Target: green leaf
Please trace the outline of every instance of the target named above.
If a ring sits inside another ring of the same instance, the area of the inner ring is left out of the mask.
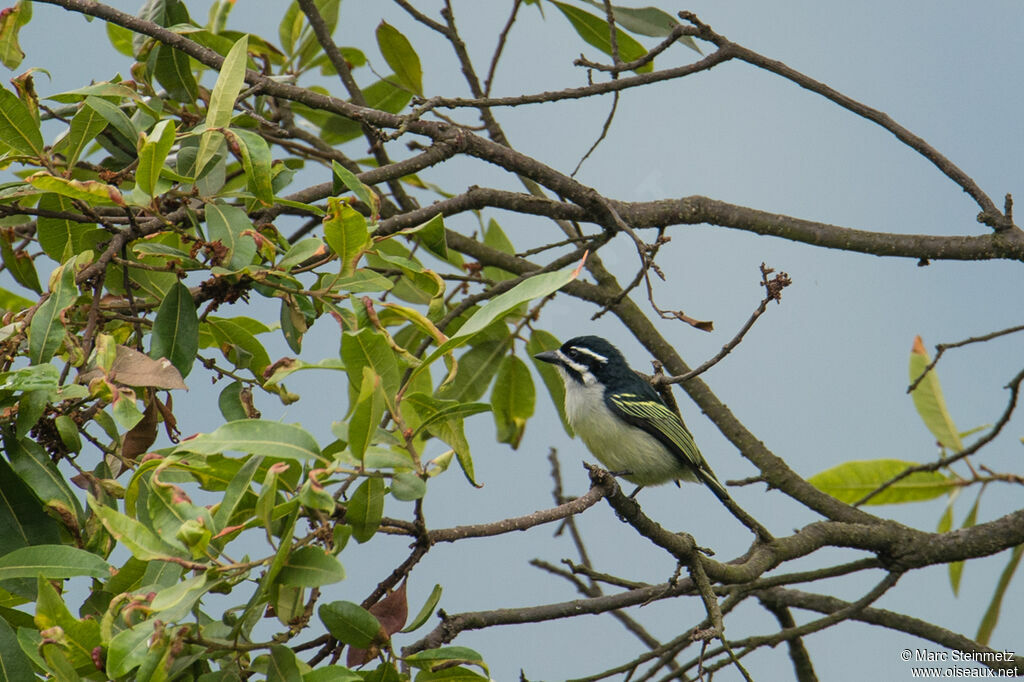
[[[965,562],[961,561],[949,562],[949,575],[954,596],[958,596],[962,574]],[[979,504],[981,497],[980,491],[961,527],[964,529],[971,528],[976,524]],[[946,509],[952,510],[951,506]]]
[[[45,171],[40,171],[28,177],[27,181],[34,187],[44,192],[52,192],[96,206],[125,205],[124,199],[116,186],[93,180],[82,180],[68,179],[52,175]]]
[[[319,547],[307,546],[290,553],[278,576],[278,583],[285,585],[308,587],[317,587],[338,582],[345,578],[345,571],[339,560]]]
[[[632,33],[653,37],[667,37],[679,23],[676,18],[657,7],[632,8],[613,5],[613,9],[616,23]],[[678,42],[701,54],[702,52],[695,41],[691,36],[680,36]],[[585,2],[604,12],[604,4],[596,0],[582,0]]]
[[[553,1],[553,3],[569,21],[577,33],[586,42],[610,56],[612,55],[612,47],[609,28],[607,21],[566,3]],[[616,41],[620,59],[624,62],[630,62],[644,56],[647,52],[646,48],[622,30],[616,27]],[[637,74],[653,71],[653,60],[634,70]]]
[[[0,581],[16,578],[35,578],[38,574],[49,580],[54,580],[80,576],[88,576],[99,579],[106,579],[110,577],[110,566],[97,555],[75,547],[55,544],[25,546],[0,556]]]
[[[267,669],[267,682],[301,682],[302,679],[295,654],[289,647],[282,645],[275,645],[271,647]]]
[[[157,592],[150,604],[150,608],[154,614],[159,614],[160,619],[166,622],[172,622],[184,619],[192,610],[196,603],[213,585],[208,579],[207,574],[202,573],[164,588]]]
[[[271,149],[264,138],[251,130],[235,128],[226,130],[225,134],[229,140],[234,139],[238,145],[249,191],[266,206],[274,202],[274,194]]]
[[[206,205],[206,217],[208,229],[208,240],[219,241],[229,251],[225,267],[233,271],[237,271],[251,264],[257,252],[256,241],[249,235],[243,233],[256,230],[243,209],[219,202]]]
[[[498,441],[510,444],[513,449],[517,449],[525,430],[526,422],[534,413],[536,395],[532,377],[528,367],[517,355],[506,355],[501,363],[491,396],[491,401],[498,433]]]
[[[95,619],[77,619],[70,612],[61,596],[47,580],[41,577],[37,580],[37,590],[38,596],[36,604],[35,625],[41,631],[57,627],[62,630],[62,646],[59,651],[67,655],[67,659],[74,668],[81,671],[95,670],[92,654],[95,649],[100,646],[100,625]],[[77,674],[71,679],[78,679]]]
[[[37,237],[43,250],[50,258],[59,263],[65,262],[74,256],[92,247],[93,243],[108,234],[104,231],[97,229],[95,223],[82,223],[63,218],[40,216],[37,223]],[[42,211],[61,213],[72,211],[77,212],[71,199],[54,193],[45,193],[40,198],[38,207]]]
[[[387,63],[391,67],[400,83],[418,95],[423,96],[422,81],[422,69],[420,60],[409,40],[400,32],[388,23],[381,21],[376,30],[376,37],[379,48]]]
[[[993,597],[982,619],[975,640],[983,646],[987,646],[999,619],[1003,600],[1010,583],[1024,555],[1024,545],[1019,545],[1013,548],[1009,561],[1002,572],[994,592]]]
[[[192,369],[199,347],[199,322],[194,300],[188,288],[178,281],[173,286],[158,308],[152,331],[150,356],[157,359],[162,358],[168,359],[180,373],[182,378],[186,377]]]
[[[349,447],[352,455],[361,461],[376,432],[384,413],[386,400],[380,378],[371,367],[364,366],[360,390],[349,420],[348,437]]]
[[[348,189],[354,193],[358,199],[371,209],[371,215],[375,221],[379,213],[379,200],[373,190],[362,182],[354,173],[343,166],[335,160],[332,163],[332,169],[335,177],[339,181]],[[340,189],[335,185],[336,193],[340,193]]]
[[[333,637],[344,643],[356,648],[366,649],[373,645],[378,639],[381,630],[380,623],[371,613],[353,602],[345,601],[336,601],[325,604],[321,604],[318,610],[318,614],[324,625]]]
[[[463,667],[441,667],[438,669],[425,669],[420,671],[415,678],[415,682],[488,682],[490,678]]]
[[[18,438],[8,429],[3,429],[3,447],[10,461],[10,466],[21,480],[28,485],[43,504],[57,509],[62,516],[66,513],[69,520],[78,520],[82,513],[81,506],[77,497],[72,491],[65,478],[41,446],[31,440]]]
[[[219,75],[212,91],[206,118],[206,132],[202,135],[197,156],[196,169],[197,175],[212,158],[221,136],[215,129],[228,127],[232,118],[235,102],[244,84],[247,57],[248,35],[243,35],[233,46],[222,63]]]
[[[376,109],[390,113],[398,113],[409,103],[413,95],[411,91],[396,86],[393,82],[398,82],[398,78],[393,75],[389,75],[363,89],[363,95],[368,108]],[[359,137],[363,134],[361,125],[356,121],[339,116],[335,116],[328,119],[320,132],[327,144],[336,145]]]
[[[511,255],[516,253],[516,249],[497,221],[492,218],[488,222],[484,232],[484,244],[503,253]],[[514,279],[517,275],[494,266],[484,266],[484,276],[495,281],[502,281],[510,279]]]
[[[89,143],[107,127],[108,123],[104,117],[86,101],[81,106],[71,121],[67,135],[61,141],[58,147],[64,154],[66,158],[66,164],[69,168],[73,167]]]
[[[60,318],[62,313],[78,298],[78,290],[75,286],[75,270],[72,260],[58,267],[50,276],[53,288],[50,295],[36,311],[29,326],[29,361],[34,365],[40,365],[48,362],[62,342],[65,328]]]
[[[156,194],[161,172],[167,157],[174,143],[176,129],[173,121],[166,119],[156,123],[149,135],[142,133],[139,138],[138,153],[139,162],[135,174],[136,182],[140,189],[150,196]]]
[[[40,130],[39,125],[22,100],[13,93],[5,88],[0,88],[0,141],[18,153],[41,158],[45,156],[43,139]]]
[[[364,682],[364,677],[346,667],[339,665],[329,665],[327,666],[319,667],[303,675],[302,682]]]
[[[322,458],[319,447],[311,434],[300,426],[259,419],[246,419],[226,423],[210,433],[200,435],[190,440],[184,441],[175,448],[174,453],[189,452],[200,454],[218,454],[228,451],[249,453],[298,461],[308,461]]]
[[[33,305],[34,302],[0,287],[0,310],[12,312],[19,312]]]
[[[328,214],[323,218],[324,239],[341,261],[341,275],[348,277],[354,275],[356,262],[370,244],[370,237],[365,218],[343,200],[337,197],[328,197]]]
[[[417,241],[432,253],[440,258],[447,260],[449,256],[446,240],[446,234],[443,215],[439,212],[429,220],[417,226],[397,231],[394,235],[415,235]]]
[[[450,400],[442,400],[424,393],[419,392],[406,395],[402,402],[403,406],[410,406],[415,411],[420,422],[414,435],[425,429],[429,431],[431,426],[439,422],[460,421],[465,417],[490,410],[491,406],[486,403],[467,403]]]
[[[45,513],[33,492],[11,468],[5,459],[0,458],[0,555],[20,548],[40,544],[58,544],[60,540],[57,522]]]
[[[345,522],[353,528],[353,537],[361,544],[370,539],[376,532],[383,517],[384,499],[384,483],[382,479],[375,477],[370,477],[363,481],[353,494],[347,505],[347,512],[345,516]]]
[[[479,666],[486,672],[487,668],[482,656],[474,650],[464,646],[448,646],[416,652],[402,659],[413,667],[419,669],[436,669],[444,664],[465,663]]]
[[[247,419],[248,415],[241,399],[242,384],[238,381],[234,381],[224,387],[218,397],[218,407],[225,421],[233,421]]]
[[[392,496],[401,501],[413,501],[422,498],[426,493],[426,484],[420,476],[412,472],[402,472],[397,474],[392,478],[391,487],[391,491]]]
[[[248,368],[258,377],[262,377],[262,373],[270,363],[268,353],[241,318],[216,318],[211,315],[201,327],[201,332],[204,327],[211,332],[226,357],[238,367]]]
[[[148,528],[138,521],[115,510],[99,503],[88,493],[88,504],[106,529],[116,541],[122,544],[139,560],[148,561],[170,557],[187,558],[188,554],[182,547],[169,544],[161,539]]]
[[[20,0],[13,8],[9,8],[0,13],[0,62],[11,71],[19,66],[25,55],[18,42],[19,30],[30,21],[32,14],[32,3],[24,0]]]
[[[961,451],[963,447],[958,430],[948,412],[936,370],[932,369],[917,385],[911,394],[915,406],[925,425],[941,445],[955,452]],[[909,373],[911,382],[917,380],[931,361],[919,335],[915,340],[910,358]]]
[[[526,350],[531,359],[534,367],[540,375],[559,415],[564,429],[571,438],[575,434],[565,414],[565,385],[554,366],[549,363],[538,360],[535,357],[538,353],[559,348],[561,344],[555,336],[545,330],[533,329],[526,346]]]
[[[16,634],[6,620],[0,617],[0,682],[36,682],[37,678],[33,669],[31,660],[20,647]]]
[[[132,47],[132,38],[133,34],[130,30],[118,25],[109,22],[105,22],[106,31],[108,39],[117,52],[128,57],[134,57],[134,53]]]
[[[440,600],[443,591],[441,585],[435,584],[426,602],[419,612],[409,625],[403,628],[402,632],[413,632],[422,626],[433,614],[436,607]]]
[[[150,653],[149,641],[152,636],[155,624],[155,620],[146,620],[130,628],[120,632],[111,639],[107,648],[106,671],[107,675],[113,679],[121,677],[127,674],[133,669],[143,663]]]
[[[318,238],[306,238],[291,246],[276,265],[280,269],[288,271],[315,256],[325,253],[324,248],[324,242]]]
[[[806,480],[820,490],[846,503],[856,502],[889,480],[911,467],[917,466],[917,463],[891,459],[850,461],[814,475]],[[915,472],[897,482],[869,500],[866,504],[875,505],[914,502],[932,499],[948,493],[956,487],[956,479],[951,475],[946,475],[939,472]]]
[[[246,497],[254,499],[255,495],[251,487],[263,458],[259,456],[250,456],[238,470],[226,487],[213,516],[213,531],[218,534],[230,523],[236,511]]]
[[[464,402],[478,400],[486,393],[512,343],[512,336],[506,336],[503,340],[482,343],[461,355],[458,360],[458,368],[454,379],[444,385],[438,392],[439,397]]]
[[[347,332],[342,334],[341,355],[352,388],[363,386],[363,367],[369,367],[380,377],[385,393],[389,400],[396,396],[401,379],[399,365],[394,352],[383,334],[369,328],[364,328],[355,333]]]
[[[3,264],[18,283],[27,288],[37,293],[42,293],[40,282],[32,259],[28,252],[20,247],[16,252],[12,246],[16,236],[11,232],[1,232],[0,237],[0,253],[2,257]]]
[[[420,372],[443,354],[470,341],[474,337],[488,327],[491,323],[507,314],[522,303],[551,294],[558,290],[577,277],[582,266],[582,262],[576,269],[544,273],[527,278],[509,290],[495,297],[477,311],[452,337],[433,352],[414,372]]]
[[[194,102],[198,99],[199,93],[198,86],[192,73],[188,55],[167,45],[158,45],[154,47],[153,72],[157,82],[165,88],[169,97],[180,102]]]
[[[419,428],[426,428],[429,432],[449,445],[455,453],[464,474],[469,482],[476,487],[480,487],[476,480],[469,444],[464,432],[462,416],[486,411],[486,406],[481,407],[480,403],[462,404],[455,401],[442,400],[420,393],[414,393],[405,397],[403,405],[409,404],[424,422]]]

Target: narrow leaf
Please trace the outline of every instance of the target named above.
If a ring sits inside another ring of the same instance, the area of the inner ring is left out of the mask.
[[[178,445],[173,452],[193,452],[199,454],[218,454],[228,451],[234,451],[301,461],[322,459],[320,449],[312,435],[300,426],[259,419],[246,419],[226,423],[210,433],[197,436]]]
[[[353,528],[353,536],[359,543],[363,543],[370,539],[376,532],[383,517],[384,497],[384,484],[381,478],[373,477],[366,479],[357,489],[349,501],[344,521]]]
[[[844,502],[852,504],[916,463],[890,459],[850,461],[814,475],[806,480],[812,485]],[[866,504],[873,505],[914,502],[932,499],[948,493],[957,486],[953,476],[935,472],[915,472],[897,482],[869,500]]]
[[[5,88],[0,88],[0,141],[16,152],[26,155],[40,157],[44,156],[44,143],[38,124],[24,103],[13,93]]]
[[[436,607],[440,600],[443,591],[441,585],[436,583],[425,603],[419,612],[410,624],[403,629],[402,632],[411,632],[416,630],[424,624],[433,614]]]
[[[69,261],[58,268],[51,277],[53,288],[50,296],[36,311],[32,318],[29,328],[29,359],[32,364],[41,364],[49,361],[62,343],[65,331],[61,315],[75,300],[78,292],[74,282],[74,273],[73,262]]]
[[[370,244],[370,238],[365,218],[343,200],[336,197],[328,197],[328,212],[323,219],[324,239],[341,261],[341,274],[346,277],[354,274],[356,261]]]
[[[0,557],[0,580],[19,578],[35,578],[38,574],[49,580],[54,580],[82,576],[88,576],[99,579],[106,579],[110,577],[110,566],[98,556],[90,552],[70,546],[69,545],[35,545],[17,549]]]
[[[992,599],[983,617],[976,636],[976,641],[983,646],[987,646],[999,619],[1003,600],[1005,596],[1010,583],[1024,555],[1024,545],[1019,545],[1012,550],[1009,561],[1001,574]]]
[[[173,121],[166,119],[156,124],[148,136],[144,133],[140,135],[138,153],[139,161],[135,176],[137,185],[150,197],[156,193],[157,186],[164,164],[174,142],[176,128]]]
[[[523,436],[527,420],[533,415],[535,406],[535,389],[532,377],[526,364],[517,355],[506,355],[500,365],[492,393],[491,400],[498,433],[498,441],[510,444],[513,449],[517,448]]]
[[[420,60],[409,40],[394,27],[383,21],[376,28],[376,39],[382,54],[400,82],[418,95],[423,95],[422,84],[422,69]]]
[[[603,18],[598,17],[566,3],[553,1],[553,3],[569,21],[577,33],[584,41],[608,55],[612,56],[612,47],[608,22]],[[638,59],[648,53],[645,47],[616,26],[616,43],[621,61],[628,62]],[[636,69],[637,73],[649,72],[653,70],[653,60]]]
[[[211,94],[209,107],[207,112],[206,123],[208,128],[223,128],[228,126],[232,117],[235,102],[244,84],[247,57],[248,41],[248,35],[243,35],[232,47],[221,65],[220,72]]]
[[[916,408],[926,426],[941,445],[955,452],[961,451],[963,446],[957,429],[947,409],[936,370],[932,369],[917,385],[911,394]],[[915,381],[922,375],[930,360],[921,338],[917,335],[914,342],[910,359],[909,373],[911,382]]]
[[[178,371],[181,377],[186,377],[192,369],[199,347],[199,322],[196,307],[192,295],[187,287],[177,281],[172,287],[158,308],[152,331],[151,340],[150,356],[154,358],[167,358]]]
[[[19,66],[25,55],[18,42],[20,29],[30,21],[32,14],[32,3],[25,0],[21,0],[13,7],[0,11],[0,62],[11,71]]]
[[[254,131],[239,128],[225,130],[225,135],[230,139],[234,139],[238,144],[247,181],[247,188],[265,205],[271,205],[274,200],[274,194],[271,150],[265,139]]]
[[[371,216],[375,220],[379,213],[379,200],[374,192],[371,188],[360,181],[356,175],[336,161],[332,161],[332,169],[335,176],[344,186],[355,194],[358,199],[371,209]]]

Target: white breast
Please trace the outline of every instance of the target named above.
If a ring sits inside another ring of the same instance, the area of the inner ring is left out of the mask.
[[[609,410],[604,399],[604,388],[594,380],[592,375],[585,375],[585,383],[581,384],[570,377],[566,382],[565,410],[568,421],[590,451],[605,467],[614,472],[631,472],[624,477],[631,482],[640,485],[654,485],[678,479],[694,480],[692,473],[679,462],[674,455],[657,440],[640,429],[622,421]]]

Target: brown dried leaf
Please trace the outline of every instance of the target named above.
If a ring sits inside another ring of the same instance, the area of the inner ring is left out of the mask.
[[[179,371],[165,357],[155,360],[136,350],[126,346],[118,345],[115,359],[110,372],[111,378],[122,385],[151,387],[163,389],[187,389]]]
[[[147,400],[147,404],[142,419],[131,429],[124,436],[122,448],[122,456],[129,459],[133,459],[149,450],[150,446],[155,442],[157,434],[159,420],[158,416],[157,401],[155,395],[150,394]]]
[[[387,641],[391,635],[401,630],[407,621],[408,613],[408,604],[406,594],[406,581],[397,588],[367,610],[375,616],[381,625],[381,632],[377,637],[383,641]],[[379,646],[373,646],[369,649],[361,649],[350,647],[346,661],[348,667],[353,668],[361,666],[373,659],[379,651]]]

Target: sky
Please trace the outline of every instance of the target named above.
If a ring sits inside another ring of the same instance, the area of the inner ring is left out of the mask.
[[[760,301],[760,262],[789,273],[794,281],[732,354],[703,377],[745,424],[803,477],[849,460],[882,458],[927,461],[937,453],[906,392],[908,355],[916,334],[930,347],[1019,324],[1021,283],[1018,264],[939,262],[921,268],[913,261],[830,251],[707,225],[673,227],[658,260],[668,277],[656,290],[661,304],[716,322],[713,334],[666,321],[660,328],[692,367],[702,363],[730,339]],[[706,73],[624,93],[608,136],[578,173],[578,180],[620,200],[703,195],[744,206],[861,229],[944,235],[984,234],[972,200],[928,162],[887,132],[790,83],[744,63],[726,63]],[[1000,205],[1004,193],[1024,194],[1021,33],[1024,11],[1018,3],[891,2],[695,2],[662,6],[667,10],[689,9],[723,35],[890,115],[965,170]],[[568,489],[582,494],[588,483],[579,462],[593,458],[562,432],[547,396],[539,395],[537,412],[518,451],[494,443],[492,422],[482,414],[469,430],[482,490],[472,491],[454,470],[432,483],[426,511],[435,528],[515,516],[552,505],[547,449],[558,448]],[[447,586],[441,606],[450,613],[575,599],[570,585],[525,565],[530,558],[576,558],[567,539],[542,528],[525,533],[434,548],[413,574],[409,600],[416,609],[437,581]],[[604,670],[643,650],[611,617],[588,618],[466,634],[457,641],[485,653],[495,679],[557,679]],[[571,60],[599,54],[576,38],[555,7],[524,7],[495,82],[496,96],[581,86],[587,77]],[[33,22],[23,31],[24,65],[46,68],[53,81],[37,75],[37,88],[43,96],[127,71],[127,63],[107,49],[101,26],[37,3]],[[994,422],[1006,403],[1005,385],[1024,360],[1018,336],[950,352],[938,367],[949,409],[961,430]],[[1005,562],[1006,553],[967,564],[958,598],[952,595],[944,566],[914,572],[876,603],[973,636]],[[497,111],[513,146],[569,173],[598,135],[612,101],[608,98]],[[911,679],[901,649],[936,646],[878,628],[846,623],[805,640],[822,680]],[[649,516],[716,549],[719,560],[743,553],[750,536],[701,488],[667,486],[643,491],[639,500]],[[449,49],[388,3],[345,0],[336,41],[366,46],[381,13],[408,36],[424,60],[427,94],[466,94]],[[595,564],[602,571],[652,583],[669,578],[675,566],[600,505],[579,519]],[[650,371],[649,356],[608,316],[591,322],[592,309],[565,298],[548,306],[539,325],[563,339],[584,331],[612,338],[638,370]],[[344,414],[344,389],[325,401],[316,376],[288,384],[305,399],[290,407],[263,401],[264,416],[302,423],[326,442],[329,423]],[[358,600],[406,553],[405,542],[373,543],[375,556],[344,552],[348,580],[332,588],[331,598]],[[680,409],[720,479],[739,479],[756,472],[679,390]],[[733,491],[737,501],[778,535],[818,519],[781,495],[752,486]],[[509,3],[454,2],[472,56],[485,65]],[[447,162],[431,180],[455,192],[472,184],[518,189],[514,178],[480,162]],[[698,600],[672,600],[633,613],[657,636],[668,638],[701,618]],[[1017,418],[977,460],[997,470],[1019,472],[1024,419]],[[1011,585],[992,646],[1013,649],[1024,630],[1024,579]],[[275,36],[279,3],[238,0],[228,26]],[[935,528],[945,500],[914,505],[872,507],[870,511],[926,530]],[[758,679],[790,679],[793,671],[783,648],[756,652],[746,664]],[[550,225],[494,212],[519,248],[549,237]],[[979,522],[1019,507],[1019,488],[995,484],[984,492]],[[773,630],[775,622],[753,607],[743,607],[725,622],[730,637]],[[178,407],[185,432],[210,430],[218,423],[210,405],[198,399]],[[328,320],[311,331],[304,349],[311,360],[337,353],[337,330]],[[624,241],[601,254],[622,282],[632,277],[636,255]],[[872,575],[811,587],[856,600],[882,576]],[[834,550],[784,567],[787,572],[861,556]],[[972,488],[956,501],[954,522],[961,523],[978,491]],[[696,54],[676,46],[655,65],[684,63]],[[407,515],[402,504],[389,500],[388,515]],[[726,669],[715,680],[739,679],[735,670]],[[435,17],[437,2],[416,2]],[[135,2],[115,2],[118,8],[134,12]],[[74,57],[89,42],[88,60]],[[281,342],[270,354],[290,354]]]

